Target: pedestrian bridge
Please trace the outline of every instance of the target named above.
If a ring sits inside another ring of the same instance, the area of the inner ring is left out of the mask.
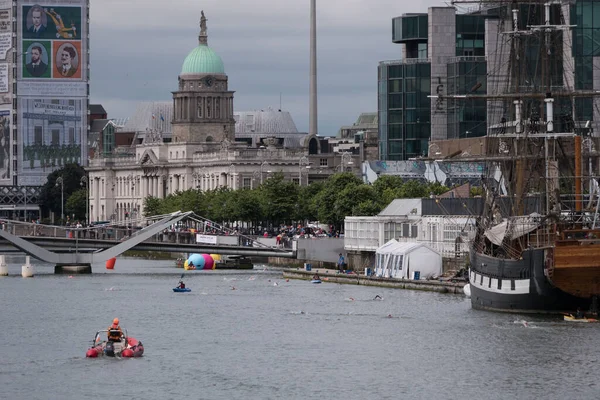
[[[0,219],[0,254],[15,253],[24,253],[37,259],[60,267],[65,266],[90,267],[92,263],[102,263],[129,250],[195,253],[213,253],[225,255],[239,255],[263,257],[297,258],[297,248],[286,249],[264,245],[253,238],[239,234],[233,230],[189,212],[178,212],[172,214],[96,225],[89,227],[72,227],[45,225]]]

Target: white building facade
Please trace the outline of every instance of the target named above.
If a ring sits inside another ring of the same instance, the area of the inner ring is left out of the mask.
[[[142,216],[144,212],[144,202],[149,197],[162,199],[169,195],[191,189],[203,190],[255,188],[275,173],[282,173],[285,179],[294,181],[303,186],[318,180],[323,180],[338,171],[360,171],[360,151],[354,154],[330,152],[327,140],[316,136],[298,132],[289,113],[270,109],[251,112],[234,113],[234,92],[229,89],[223,61],[207,44],[206,20],[203,15],[198,46],[190,52],[184,62],[172,103],[143,103],[128,121],[122,131],[135,132],[131,146],[118,148],[110,154],[100,154],[89,162],[89,209],[90,221],[121,221]]]

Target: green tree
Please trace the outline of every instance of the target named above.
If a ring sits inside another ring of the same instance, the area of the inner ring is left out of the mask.
[[[144,199],[144,216],[149,217],[151,216],[162,215],[161,209],[162,207],[162,200],[155,197],[149,196]]]
[[[298,221],[314,221],[318,220],[318,208],[315,201],[320,192],[324,189],[325,185],[323,182],[317,181],[319,182],[314,182],[307,186],[300,187],[298,191],[297,208],[297,212],[294,219]]]
[[[65,207],[65,211],[66,215],[73,216],[75,221],[79,220],[80,222],[84,222],[86,219],[86,211],[88,195],[87,189],[80,189],[69,196],[66,202]]]
[[[259,223],[258,222],[264,219],[264,215],[262,211],[260,195],[258,189],[251,190],[249,189],[242,189],[235,192],[235,195],[232,196],[233,200],[233,214],[236,220]]]
[[[334,207],[342,224],[345,216],[356,216],[359,214],[354,214],[353,210],[363,202],[376,202],[376,192],[371,186],[364,184],[359,185],[349,184],[345,189],[340,192],[335,202]]]
[[[275,225],[278,225],[283,222],[291,222],[297,210],[296,204],[298,197],[298,185],[293,182],[284,180],[284,174],[279,172],[272,177],[268,179],[259,187],[262,210],[268,221]]]
[[[483,194],[483,188],[480,186],[475,186],[470,188],[470,197],[475,197],[482,196]]]
[[[362,185],[362,181],[351,173],[336,174],[330,177],[325,181],[323,190],[318,193],[315,199],[315,206],[317,210],[318,220],[323,223],[332,224],[338,229],[341,229],[344,217],[350,214],[352,207],[348,208],[345,203],[336,204],[341,192],[349,187],[354,188]],[[343,215],[344,212],[349,214]]]
[[[389,189],[400,189],[404,183],[402,177],[395,175],[383,175],[378,177],[372,186],[378,194],[381,197],[385,191]]]
[[[77,164],[67,164],[62,168],[55,171],[49,174],[46,183],[42,186],[40,194],[40,205],[44,214],[51,212],[60,215],[61,211],[61,197],[65,202],[75,192],[81,190],[81,178],[86,175],[84,168]],[[57,184],[57,180],[60,176],[63,180],[62,189],[60,184]]]

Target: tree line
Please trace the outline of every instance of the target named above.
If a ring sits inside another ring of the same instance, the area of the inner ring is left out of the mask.
[[[283,224],[289,225],[294,222],[315,221],[340,229],[346,216],[372,216],[378,214],[396,198],[420,198],[443,194],[450,189],[438,183],[425,183],[414,180],[403,181],[401,177],[388,175],[381,176],[372,184],[366,184],[352,173],[346,172],[333,175],[322,181],[317,181],[305,186],[300,186],[296,183],[284,179],[283,173],[276,173],[256,188],[235,190],[223,188],[207,191],[192,189],[168,195],[163,199],[148,196],[144,201],[144,216],[162,215],[176,211],[192,211],[203,217],[216,222],[229,223],[245,222],[252,226],[277,227]],[[60,216],[61,210],[61,185],[56,183],[59,177],[63,178],[64,213],[75,220],[85,221],[87,192],[87,186],[82,184],[82,177],[86,175],[85,170],[77,164],[69,164],[61,169],[51,173],[41,191],[40,201],[43,211],[50,211]]]
[[[363,183],[358,177],[349,172],[336,174],[323,181],[314,182],[306,186],[300,186],[296,183],[285,180],[282,173],[276,173],[255,189],[244,189],[234,190],[227,188],[221,188],[204,192],[193,189],[172,194],[163,199],[152,197],[146,198],[144,204],[145,216],[164,215],[178,210],[191,211],[210,220],[223,223],[246,222],[253,226],[276,227],[302,221],[316,221],[333,226],[339,230],[346,216],[370,216],[378,214],[396,198],[417,198],[428,197],[432,194],[440,195],[450,189],[438,183],[422,183],[414,180],[404,181],[398,176],[382,176],[371,185]]]

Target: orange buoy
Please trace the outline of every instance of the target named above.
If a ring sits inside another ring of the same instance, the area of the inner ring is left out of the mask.
[[[106,261],[106,269],[111,270],[113,270],[116,262],[116,258],[114,257]]]

